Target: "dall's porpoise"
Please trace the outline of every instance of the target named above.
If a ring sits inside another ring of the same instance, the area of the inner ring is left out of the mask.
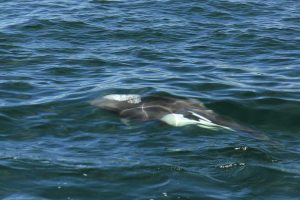
[[[175,127],[190,125],[196,125],[202,128],[213,130],[217,130],[240,131],[262,139],[266,139],[263,134],[259,134],[254,130],[236,123],[232,120],[226,119],[220,115],[205,107],[203,103],[195,99],[182,99],[173,97],[152,95],[143,97],[137,94],[110,94],[91,101],[90,104],[116,113],[122,118],[146,121],[149,120],[159,120]]]

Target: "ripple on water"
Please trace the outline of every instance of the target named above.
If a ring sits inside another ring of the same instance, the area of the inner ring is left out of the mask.
[[[211,1],[98,1],[30,1],[7,1],[1,4],[0,21],[0,149],[0,155],[0,197],[4,199],[100,199],[194,199],[258,199],[298,199],[299,195],[299,74],[299,4],[294,1]],[[170,95],[182,98],[195,98],[204,102],[207,107],[243,125],[259,132],[256,136],[222,131],[208,131],[194,126],[175,128],[156,121],[123,123],[118,116],[89,105],[91,99],[112,93],[135,93],[143,95]]]

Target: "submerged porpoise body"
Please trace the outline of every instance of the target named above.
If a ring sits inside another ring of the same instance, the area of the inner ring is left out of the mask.
[[[136,94],[111,94],[94,100],[90,102],[93,105],[119,114],[121,118],[140,120],[144,121],[149,120],[159,120],[173,126],[177,126],[196,125],[203,128],[214,130],[222,129],[232,131],[241,131],[252,132],[253,130],[242,126],[231,120],[226,119],[207,108],[199,101],[194,99],[181,99],[172,97],[154,96],[147,96],[143,97]]]

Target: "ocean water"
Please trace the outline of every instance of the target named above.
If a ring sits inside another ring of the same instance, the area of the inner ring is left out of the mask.
[[[44,199],[110,199],[114,200],[217,199],[299,199],[300,193],[300,1],[294,0],[261,1],[255,0],[193,0],[189,1],[153,0],[112,1],[90,0],[83,1],[75,0],[30,0],[22,1],[13,0],[0,2],[0,198],[5,200]],[[194,98],[201,101],[212,110],[260,132],[269,139],[263,140],[239,133],[221,131],[211,131],[192,126],[182,127],[172,127],[157,121],[124,123],[116,115],[92,106],[88,102],[93,99],[111,93],[151,95],[172,95],[182,98]]]

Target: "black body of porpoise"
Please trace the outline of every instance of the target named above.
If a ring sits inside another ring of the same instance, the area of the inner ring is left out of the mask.
[[[251,129],[243,126],[237,123],[232,120],[226,119],[218,114],[207,108],[199,101],[195,99],[183,99],[166,96],[157,96],[155,95],[142,97],[142,96],[135,94],[110,94],[91,101],[91,105],[117,113],[122,118],[146,121],[147,120],[159,120],[173,126],[177,126],[196,125],[200,127],[212,130],[219,130],[221,129],[231,131],[240,131],[260,139],[265,139],[266,136]]]

